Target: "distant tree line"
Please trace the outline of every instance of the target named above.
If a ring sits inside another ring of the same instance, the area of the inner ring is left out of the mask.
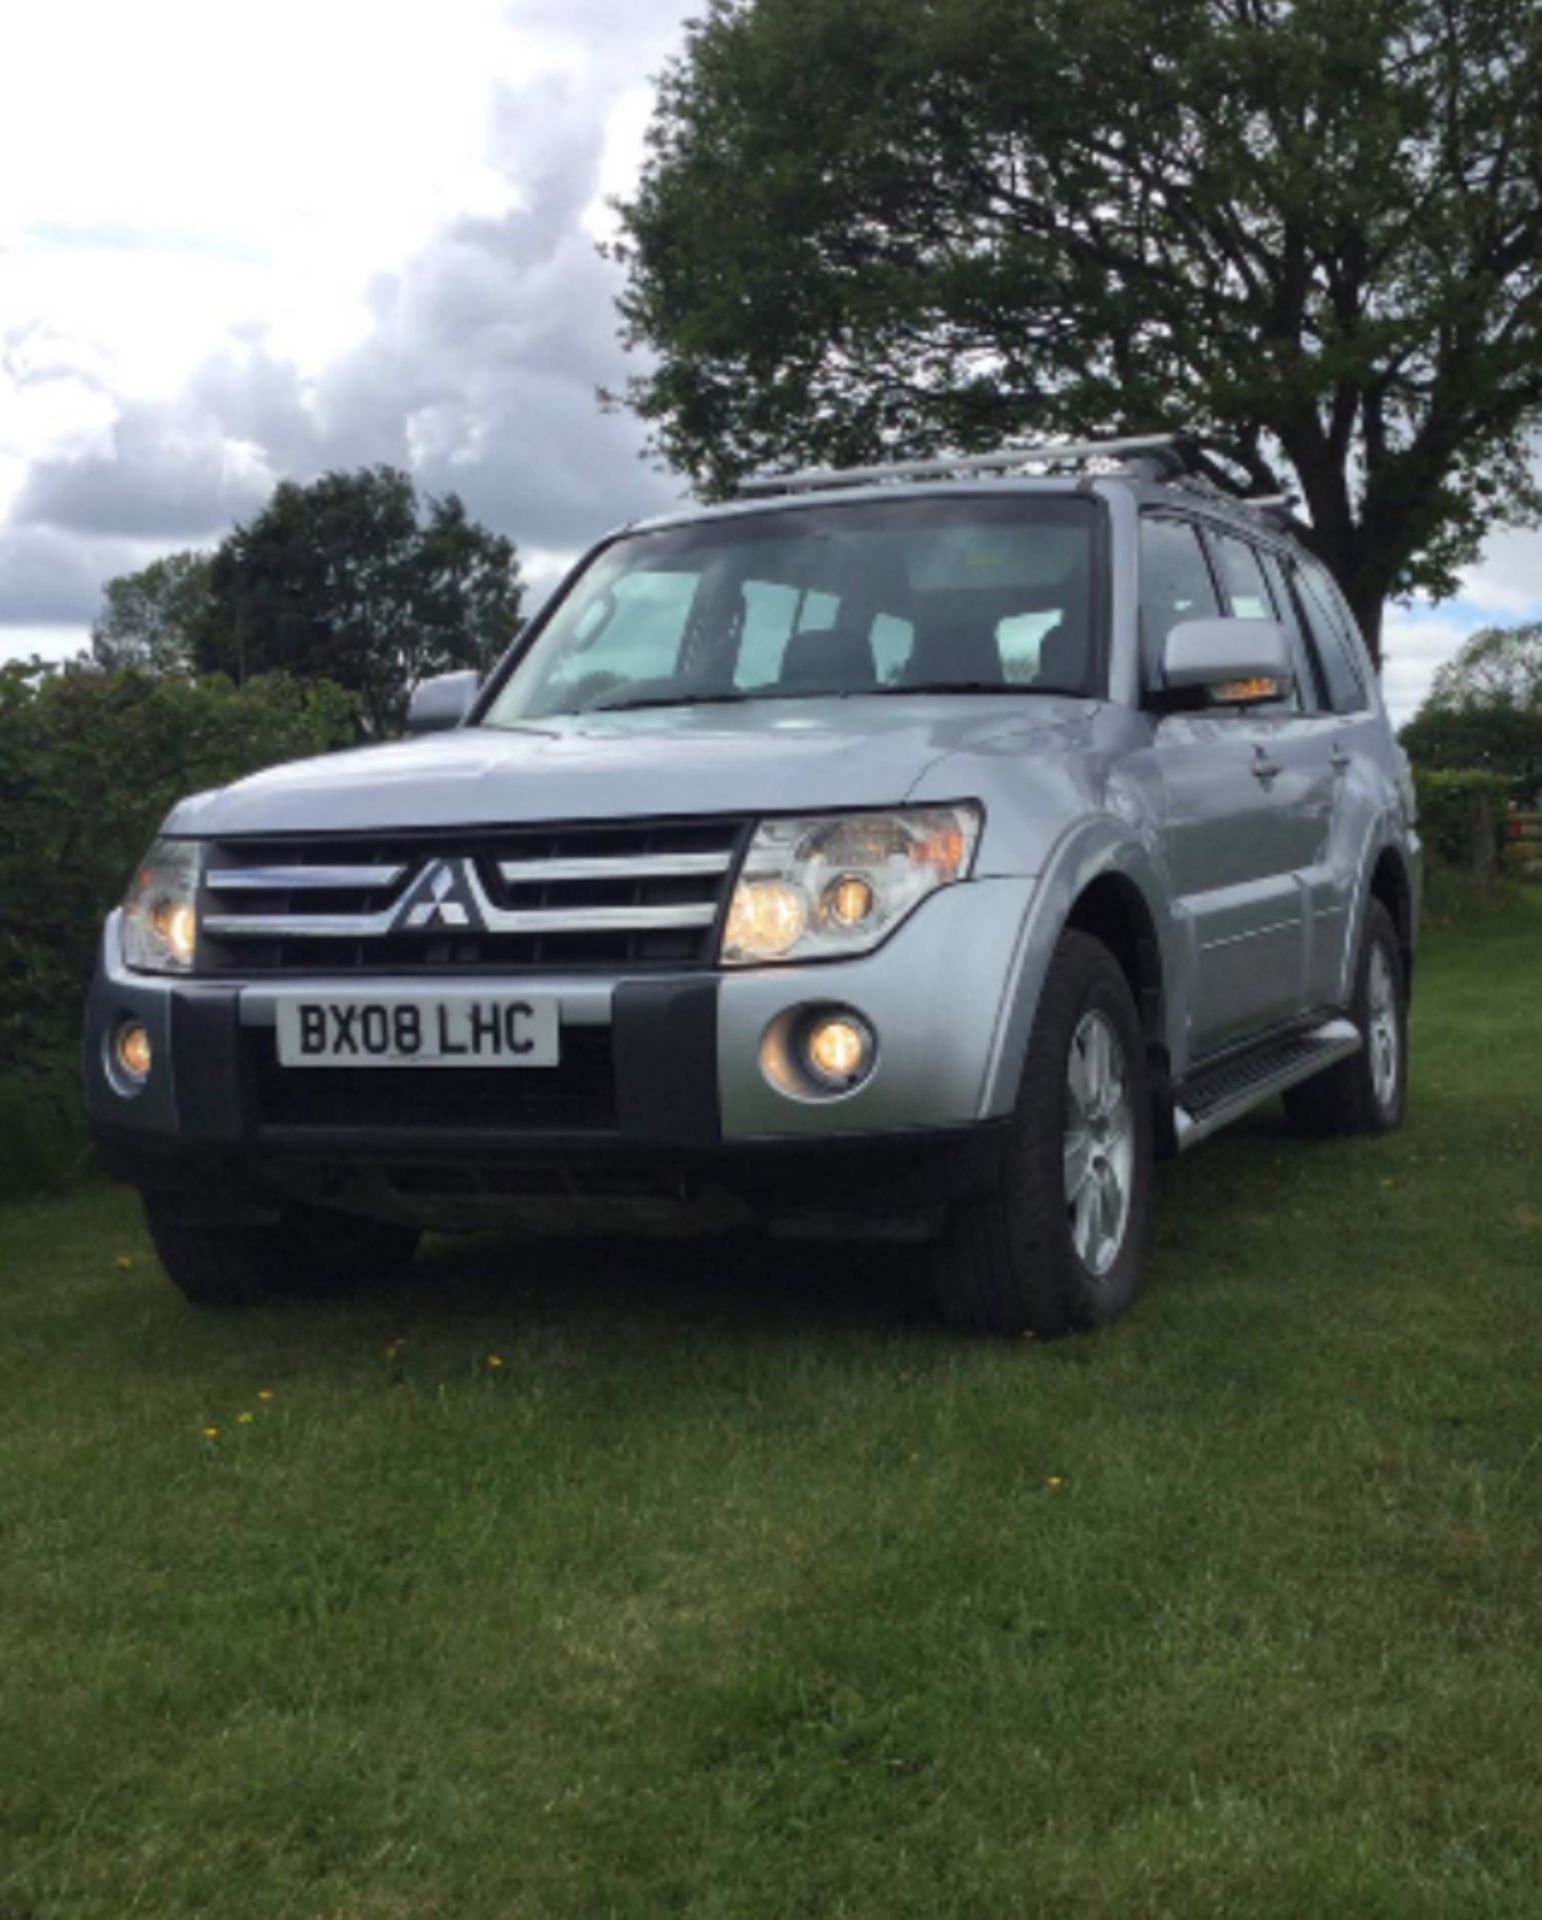
[[[274,672],[335,684],[352,697],[363,733],[378,738],[400,732],[412,689],[424,676],[459,668],[487,669],[518,631],[523,587],[514,543],[471,520],[457,494],[420,497],[408,474],[384,465],[350,472],[332,472],[307,485],[282,482],[254,520],[237,526],[213,551],[178,552],[106,583],[104,608],[91,634],[91,661],[104,671],[131,668],[158,675],[224,675],[237,686]]]
[[[1515,802],[1536,806],[1542,793],[1542,622],[1509,629],[1491,628],[1475,634],[1435,676],[1429,696],[1399,737],[1415,764],[1433,771],[1480,771],[1500,777]]]

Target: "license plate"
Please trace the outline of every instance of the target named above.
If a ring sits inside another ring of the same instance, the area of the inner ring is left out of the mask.
[[[279,999],[276,1009],[277,1056],[283,1067],[555,1067],[559,1061],[560,1030],[558,1001],[549,996],[500,993],[446,996],[386,992],[367,996],[296,996]]]

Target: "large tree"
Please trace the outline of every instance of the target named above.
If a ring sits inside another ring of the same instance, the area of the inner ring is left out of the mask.
[[[1376,647],[1385,600],[1418,589],[1443,597],[1489,527],[1542,512],[1526,441],[1542,410],[1542,4],[1537,0],[712,0],[662,83],[642,185],[623,209],[624,336],[657,357],[629,391],[665,456],[717,492],[754,466],[986,448],[1055,431],[1195,429],[1215,451],[1211,477],[1250,492],[1298,491],[1306,537],[1335,572]]]
[[[195,641],[194,660],[199,672],[224,672],[237,681],[275,671],[334,681],[356,695],[366,729],[377,736],[399,730],[411,689],[424,675],[460,667],[485,668],[502,652],[518,628],[522,586],[513,543],[471,521],[456,494],[420,501],[407,474],[382,466],[327,474],[309,485],[282,482],[261,514],[226,537],[211,562],[208,614]]]

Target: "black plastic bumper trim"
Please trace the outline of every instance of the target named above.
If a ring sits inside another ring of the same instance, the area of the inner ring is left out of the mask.
[[[614,998],[614,1041],[620,1135],[627,1141],[707,1148],[720,1140],[718,1091],[717,982],[711,979],[662,981],[627,981],[618,986]]]
[[[248,1136],[249,1090],[242,1051],[238,990],[201,986],[175,991],[171,997],[171,1053],[180,1129],[190,1137],[213,1146],[239,1146]]]

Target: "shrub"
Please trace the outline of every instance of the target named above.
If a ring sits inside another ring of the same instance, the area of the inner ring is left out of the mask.
[[[36,1067],[25,1073],[0,1075],[0,1204],[60,1189],[79,1181],[92,1165],[92,1153],[86,1127],[77,1058],[64,1058],[45,1071]]]
[[[75,1048],[102,915],[122,896],[128,876],[171,805],[185,793],[222,784],[276,761],[327,750],[357,737],[349,698],[329,683],[305,685],[278,675],[236,687],[222,678],[196,682],[136,672],[59,672],[34,661],[0,666],[0,1038],[7,1067],[42,1073]]]

